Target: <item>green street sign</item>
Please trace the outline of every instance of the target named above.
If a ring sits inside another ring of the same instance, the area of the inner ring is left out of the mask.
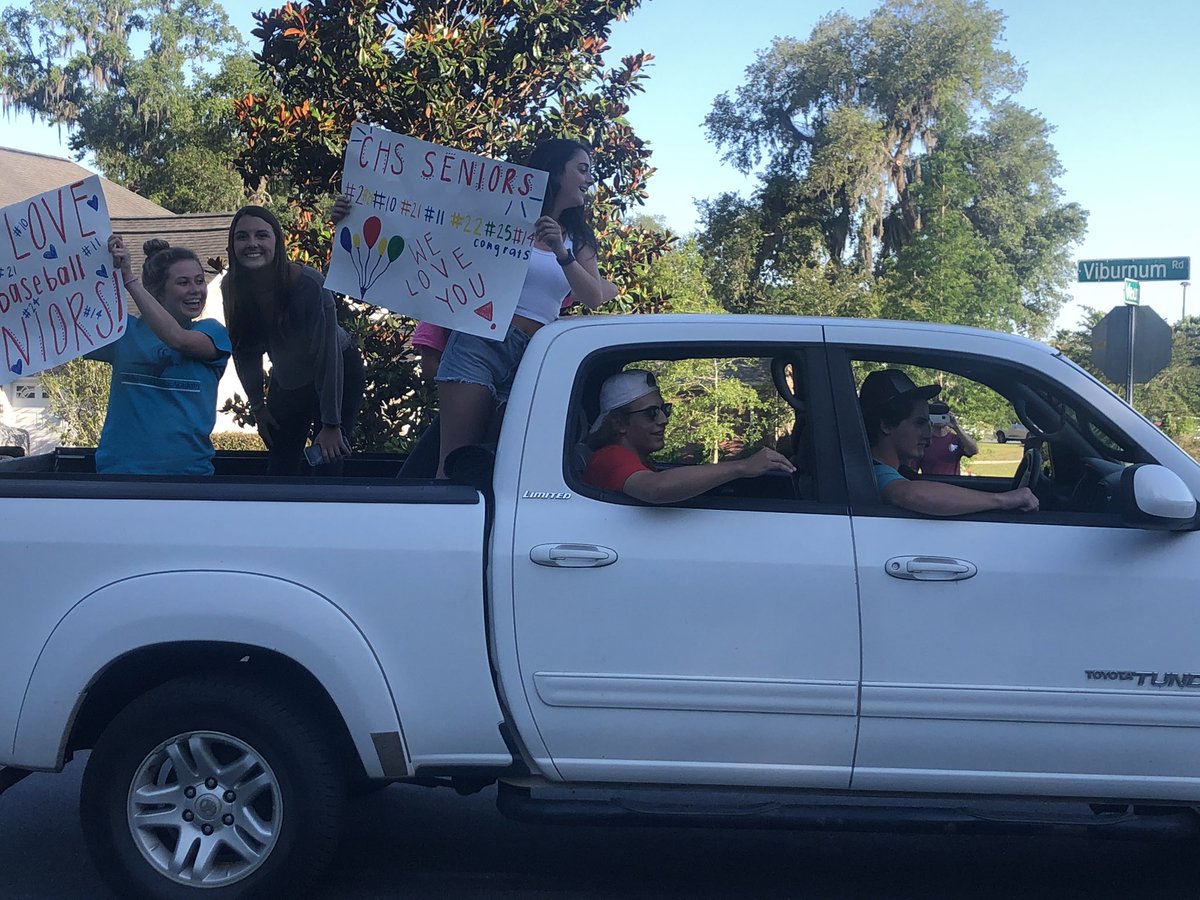
[[[1140,305],[1140,285],[1138,281],[1130,279],[1124,279],[1124,302],[1129,305]]]
[[[1182,281],[1190,279],[1190,256],[1167,258],[1140,258],[1089,260],[1079,261],[1077,265],[1078,281],[1086,283],[1105,282],[1119,282],[1129,279],[1140,281]]]

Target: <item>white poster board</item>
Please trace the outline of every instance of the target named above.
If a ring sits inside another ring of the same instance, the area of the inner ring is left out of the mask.
[[[93,176],[0,209],[0,220],[5,234],[0,239],[0,384],[58,365],[119,339],[126,329],[127,304],[118,272],[114,271],[106,243],[112,231],[99,176]]]
[[[540,215],[548,173],[409,138],[374,126],[359,124],[352,129],[345,156],[342,189],[354,201],[352,212],[335,227],[331,265],[324,284],[333,290],[423,321],[497,340],[504,339],[524,281],[533,244],[533,224]]]

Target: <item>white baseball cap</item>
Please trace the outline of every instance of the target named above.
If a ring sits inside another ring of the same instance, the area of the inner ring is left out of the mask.
[[[600,410],[588,433],[593,435],[601,426],[609,413],[659,389],[654,374],[646,370],[632,369],[614,374],[605,380],[600,390]]]

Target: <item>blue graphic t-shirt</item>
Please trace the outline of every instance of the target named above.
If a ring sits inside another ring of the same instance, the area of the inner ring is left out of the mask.
[[[88,354],[87,358],[111,363],[113,368],[108,408],[96,455],[96,472],[108,474],[213,474],[211,433],[215,424],[217,386],[229,358],[231,344],[225,327],[216,320],[204,319],[191,323],[190,328],[208,335],[221,355],[211,362],[192,358],[167,347],[139,317],[129,316],[126,333],[116,341]]]

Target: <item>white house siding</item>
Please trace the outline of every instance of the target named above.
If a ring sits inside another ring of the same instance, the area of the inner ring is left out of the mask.
[[[245,394],[236,373],[231,359],[218,386],[217,410],[219,410],[236,392],[244,398]],[[220,290],[220,285],[224,272],[211,281],[208,288],[208,303],[204,312],[205,317],[215,319],[224,324],[225,322]],[[254,428],[239,428],[231,415],[218,412],[215,431],[243,431],[249,433],[257,433]],[[269,371],[269,362],[264,361],[264,365]]]

